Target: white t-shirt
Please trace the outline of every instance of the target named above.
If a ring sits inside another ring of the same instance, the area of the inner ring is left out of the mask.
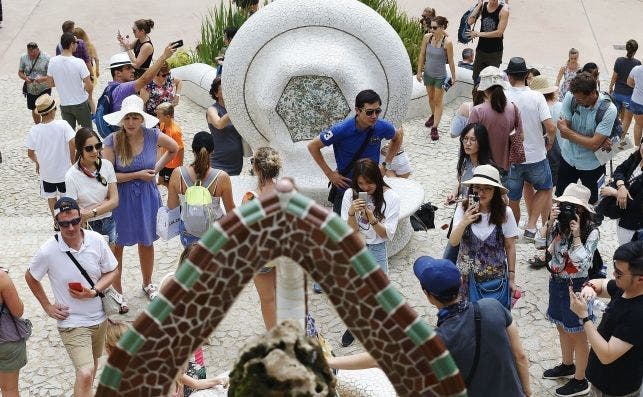
[[[100,175],[104,177],[108,184],[107,186],[103,186],[97,179],[88,177],[79,167],[77,163],[69,168],[65,176],[66,191],[65,195],[77,200],[78,204],[82,208],[94,207],[106,200],[108,192],[109,183],[116,183],[116,178],[114,168],[111,162],[106,159],[101,159],[101,164]],[[102,219],[111,216],[111,211],[91,219],[91,221]]]
[[[508,101],[513,102],[519,109],[522,122],[524,137],[524,147],[526,159],[525,164],[540,162],[546,158],[546,153],[545,142],[543,136],[543,131],[542,122],[551,118],[550,110],[543,95],[540,93],[532,90],[528,87],[511,87],[505,91]]]
[[[64,320],[58,320],[58,328],[67,328],[86,327],[99,324],[106,319],[100,298],[86,299],[74,299],[69,292],[68,282],[80,282],[85,288],[92,288],[76,266],[67,255],[65,251],[70,251],[85,270],[95,284],[103,275],[116,269],[117,261],[103,236],[93,231],[83,229],[84,239],[79,251],[70,248],[59,234],[58,241],[51,237],[42,245],[31,260],[29,266],[29,272],[38,282],[46,275],[48,276],[54,296],[55,302],[69,307],[69,316]]]
[[[384,199],[383,210],[384,220],[381,222],[386,230],[387,238],[383,238],[376,233],[373,227],[369,223],[366,217],[357,212],[356,216],[356,220],[358,224],[360,233],[361,233],[366,243],[371,245],[381,243],[390,240],[394,237],[399,220],[400,204],[400,199],[397,193],[391,189],[384,191]],[[353,190],[349,188],[344,193],[341,211],[341,216],[346,222],[348,219],[348,211],[353,200]],[[374,210],[374,204],[371,196],[368,196],[367,205],[369,209]]]
[[[630,72],[629,76],[634,80],[635,84],[632,96],[632,100],[638,104],[643,105],[643,65],[638,65],[633,68]]]
[[[65,174],[71,165],[69,143],[75,137],[75,133],[67,121],[61,120],[55,120],[48,123],[42,123],[32,126],[26,138],[26,148],[35,150],[39,165],[40,178],[45,181],[51,183],[60,183],[65,181]]]
[[[89,71],[83,60],[72,56],[67,56],[59,55],[50,59],[48,67],[47,75],[53,77],[56,88],[60,98],[60,105],[65,106],[80,104],[88,100],[88,94],[85,90],[84,86],[83,79],[89,76]]]
[[[481,240],[485,240],[493,232],[495,225],[489,223],[490,213],[481,213],[481,220],[477,223],[471,223],[471,231]],[[505,238],[511,237],[515,237],[519,235],[519,230],[514,217],[513,213],[508,205],[506,208],[506,219],[502,226],[502,231]],[[453,220],[453,224],[456,225],[462,221],[464,215],[464,211],[462,205],[458,205]]]

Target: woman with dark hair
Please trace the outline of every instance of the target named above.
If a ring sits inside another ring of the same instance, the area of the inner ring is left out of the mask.
[[[210,132],[214,141],[214,150],[211,156],[211,164],[213,168],[221,169],[227,172],[231,176],[240,175],[243,165],[243,149],[242,138],[231,122],[225,106],[220,77],[216,77],[213,81],[211,86],[210,93],[215,102],[211,107],[207,109],[206,118]]]
[[[445,90],[444,86],[447,80],[447,76],[445,64],[448,63],[451,71],[451,84],[455,84],[456,80],[456,70],[453,55],[453,43],[447,36],[445,31],[448,25],[447,19],[439,15],[430,21],[429,28],[429,33],[425,34],[421,43],[417,67],[417,81],[423,81],[426,88],[431,115],[424,125],[431,129],[431,140],[439,140],[438,128],[443,112],[443,97]]]
[[[75,139],[76,155],[75,164],[70,167],[65,176],[65,183],[67,190],[65,195],[76,200],[81,208],[80,213],[83,222],[87,222],[88,228],[102,235],[107,236],[111,248],[113,249],[116,241],[116,227],[111,211],[118,206],[119,201],[116,176],[113,165],[109,160],[100,157],[103,146],[98,134],[89,128],[81,128],[76,132]]]
[[[597,87],[598,92],[601,92],[600,87],[600,78],[599,80],[600,72],[597,64],[593,62],[590,62],[585,64],[579,72],[579,73],[586,72],[590,74],[594,79],[596,81]]]
[[[456,264],[462,274],[463,280],[460,292],[463,299],[469,299],[469,276],[474,275],[476,283],[495,279],[508,278],[511,295],[515,289],[515,271],[516,257],[515,240],[519,233],[513,213],[503,200],[503,196],[508,190],[501,184],[498,170],[493,165],[480,165],[474,169],[472,178],[461,183],[469,187],[469,200],[465,200],[459,204],[453,219],[453,228],[449,238],[449,244],[454,247],[460,245]]]
[[[638,43],[632,39],[627,41],[626,46],[626,57],[619,57],[615,62],[612,76],[609,87],[609,91],[619,114],[623,127],[623,132],[626,133],[629,129],[633,116],[629,108],[633,92],[633,88],[627,84],[627,79],[632,69],[636,66],[641,65],[641,61],[634,57],[638,49]]]
[[[558,331],[562,356],[562,363],[543,372],[543,379],[573,378],[556,390],[556,395],[563,396],[586,395],[590,388],[585,376],[589,352],[587,337],[579,317],[571,311],[569,295],[572,288],[574,292],[580,292],[584,284],[588,279],[588,272],[591,267],[600,236],[598,228],[593,224],[591,215],[594,211],[589,202],[591,194],[590,190],[579,182],[568,185],[561,196],[553,200],[559,203],[553,208],[547,225],[550,244],[547,251],[551,256],[548,266],[552,275],[549,281],[549,299],[547,318],[556,325]]]
[[[189,186],[199,183],[209,191],[212,197],[210,208],[213,222],[225,215],[221,208],[221,200],[227,214],[235,208],[232,193],[231,179],[225,171],[215,169],[210,167],[210,156],[215,147],[208,132],[202,131],[195,134],[192,143],[192,149],[194,156],[194,162],[187,166],[176,167],[171,174],[168,189],[168,200],[167,207],[172,210],[185,202],[184,194]],[[186,229],[182,219],[180,225],[180,239],[184,247],[197,242],[201,236],[190,234]]]
[[[130,59],[135,70],[135,78],[139,78],[149,67],[151,63],[154,51],[154,48],[149,35],[154,26],[154,21],[150,19],[140,19],[135,21],[132,30],[135,40],[129,41],[129,36],[123,37],[119,31],[117,38],[124,51],[126,51]]]
[[[155,111],[158,105],[162,103],[170,103],[176,107],[179,102],[182,84],[181,80],[172,76],[169,66],[165,60],[156,76],[141,90],[139,94],[145,103],[145,111],[152,115],[156,115]]]
[[[617,226],[617,238],[620,246],[634,239],[643,240],[643,146],[640,141],[638,149],[632,153],[628,158],[615,169],[612,175],[616,188],[609,186],[603,187],[600,192],[601,196],[609,196],[616,197],[616,204],[620,211],[621,216],[618,221]]]
[[[511,134],[515,132],[516,139],[520,139],[517,135],[523,132],[515,127],[521,125],[519,110],[513,103],[509,103],[503,89],[508,89],[509,85],[504,79],[504,75],[501,70],[493,66],[487,66],[480,74],[479,90],[485,92],[485,102],[474,107],[471,111],[468,122],[483,124],[490,133],[489,138],[493,164],[500,168],[501,179],[505,184],[511,164],[510,157]]]
[[[468,123],[469,116],[473,107],[484,103],[485,99],[485,94],[483,91],[479,91],[476,85],[472,90],[472,101],[467,101],[462,103],[454,115],[451,121],[451,137],[454,138],[460,136],[465,127]]]

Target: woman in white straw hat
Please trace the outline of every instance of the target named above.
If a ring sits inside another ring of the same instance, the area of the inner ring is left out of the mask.
[[[460,244],[457,262],[457,266],[462,274],[463,280],[460,292],[464,300],[469,298],[469,278],[473,274],[476,282],[481,282],[499,279],[508,279],[511,297],[515,288],[515,270],[516,256],[515,243],[519,230],[512,212],[503,199],[503,195],[508,191],[500,182],[499,172],[493,165],[480,165],[474,169],[472,178],[461,183],[469,186],[469,200],[459,205],[454,216],[453,223],[454,227],[449,238],[449,244],[454,247]],[[504,305],[509,308],[508,296],[505,297]]]
[[[579,182],[567,186],[562,196],[554,199],[558,204],[552,210],[549,222],[547,224],[550,244],[548,249],[551,259],[548,264],[551,275],[549,282],[549,299],[547,318],[556,325],[559,335],[562,357],[562,363],[543,372],[543,379],[573,378],[555,391],[558,396],[572,396],[586,394],[589,390],[589,385],[585,377],[589,351],[587,339],[581,320],[570,309],[569,289],[579,293],[588,279],[589,270],[592,266],[600,236],[599,231],[592,221],[593,208],[589,203],[591,191]]]
[[[119,275],[114,281],[114,288],[122,294],[121,278],[123,247],[137,244],[143,281],[143,290],[150,299],[154,298],[158,288],[151,282],[154,262],[154,253],[153,242],[158,238],[156,234],[156,214],[161,204],[160,195],[155,182],[155,175],[178,153],[178,146],[174,140],[153,127],[159,122],[157,118],[144,112],[144,104],[140,97],[133,95],[123,99],[121,110],[104,116],[105,121],[111,125],[117,125],[121,128],[105,138],[103,156],[114,164],[118,186],[119,206],[112,211],[117,229],[117,235],[115,252],[118,262]],[[167,150],[157,162],[156,156],[158,146]]]

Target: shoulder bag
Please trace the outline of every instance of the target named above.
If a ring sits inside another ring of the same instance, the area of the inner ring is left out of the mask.
[[[120,296],[110,285],[105,291],[97,293],[101,300],[103,309],[106,315],[108,316],[116,314],[120,312],[121,301]],[[70,251],[65,252],[70,259],[76,266],[80,272],[90,285],[94,289],[94,283],[85,270],[80,264]],[[55,238],[58,242],[58,235],[55,235]]]
[[[24,74],[28,77],[30,75],[34,68],[36,63],[37,63],[40,56],[40,53],[32,63],[31,68],[29,72]],[[22,90],[23,95],[26,97],[28,92],[27,89],[27,81],[24,81],[23,85]]]
[[[340,175],[345,176],[351,170],[355,163],[362,155],[372,136],[374,132],[374,128],[370,128],[367,134],[366,138],[362,143],[349,163],[345,168],[339,171]],[[330,187],[330,191],[328,196],[328,200],[330,203],[334,203],[337,193],[337,187],[329,181],[328,186]]]
[[[0,343],[15,342],[25,339],[28,339],[32,333],[32,324],[29,319],[16,318],[3,303],[0,309]]]
[[[519,122],[519,114],[517,106],[512,102],[514,109],[514,129],[509,136],[509,160],[510,164],[520,164],[526,162],[526,157],[523,144],[524,140],[524,135],[522,129],[521,122]]]
[[[469,285],[468,289],[469,295],[469,301],[472,303],[484,298],[490,298],[495,299],[501,303],[506,308],[510,310],[511,306],[511,294],[509,285],[508,264],[505,259],[503,277],[479,282],[475,280],[475,274],[473,268],[469,273]],[[502,231],[500,232],[503,239]],[[498,226],[495,227],[499,228],[503,230]]]

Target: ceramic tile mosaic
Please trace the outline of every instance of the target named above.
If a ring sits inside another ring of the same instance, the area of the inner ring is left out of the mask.
[[[276,111],[285,123],[294,142],[313,139],[321,132],[339,121],[344,120],[351,110],[343,94],[333,78],[321,76],[298,76],[290,78],[276,106]]]
[[[334,213],[293,190],[291,182],[283,180],[278,183],[276,192],[254,200],[226,215],[205,235],[175,275],[122,337],[103,370],[96,396],[104,397],[129,396],[165,396],[179,370],[196,348],[203,344],[221,321],[245,285],[250,282],[255,272],[268,261],[286,255],[301,265],[323,288],[342,319],[367,350],[374,356],[400,396],[466,396],[466,390],[455,363],[431,327],[406,304],[367,250],[361,239]]]

